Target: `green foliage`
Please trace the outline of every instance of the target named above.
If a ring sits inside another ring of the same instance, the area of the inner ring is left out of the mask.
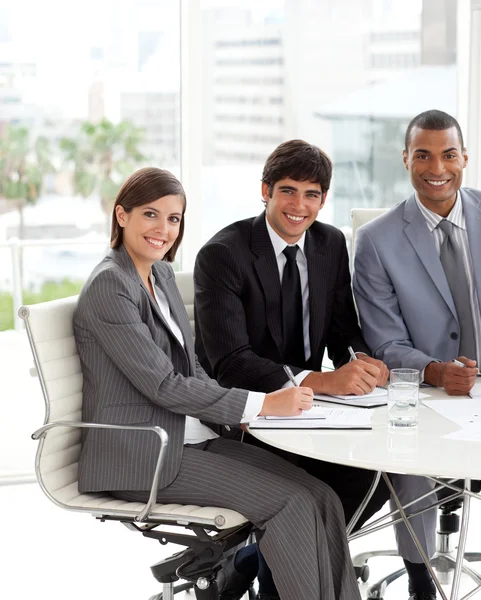
[[[122,121],[117,124],[105,119],[96,124],[87,121],[81,124],[78,136],[74,139],[70,138],[63,138],[60,142],[60,148],[66,163],[73,167],[73,185],[75,193],[87,198],[96,191],[99,195],[104,212],[109,215],[115,198],[124,180],[138,165],[146,160],[139,148],[143,140],[144,131],[128,121]]]
[[[34,292],[30,290],[24,290],[23,295],[23,302],[26,304],[34,304],[75,295],[79,293],[82,287],[83,282],[65,279],[60,282],[46,281],[38,292]],[[14,328],[13,298],[11,293],[7,292],[0,292],[0,331],[3,331]]]
[[[38,199],[41,192],[43,179],[46,174],[56,172],[50,158],[50,145],[46,138],[42,137],[32,140],[28,129],[24,127],[9,125],[0,139],[0,196],[13,201],[20,201],[19,208],[22,208],[24,204],[34,204]]]

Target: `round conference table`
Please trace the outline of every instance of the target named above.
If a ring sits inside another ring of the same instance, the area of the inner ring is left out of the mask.
[[[249,428],[249,432],[255,437],[272,446],[294,453],[325,461],[385,472],[452,478],[481,479],[481,442],[460,440],[443,439],[445,435],[461,429],[458,425],[423,405],[423,400],[452,401],[457,398],[448,396],[442,389],[432,388],[421,388],[420,392],[429,396],[420,400],[418,425],[414,427],[394,429],[387,427],[387,406],[373,408],[372,430],[357,430],[341,429],[337,430],[313,429],[298,430]],[[329,403],[318,402],[326,406],[338,408],[351,408]]]
[[[372,430],[326,429],[269,429],[249,428],[251,435],[272,446],[294,453],[330,462],[373,470],[384,473],[396,473],[452,479],[481,479],[481,441],[444,439],[445,435],[459,430],[460,426],[422,404],[426,400],[435,400],[440,403],[466,397],[450,397],[440,388],[421,388],[420,392],[428,397],[420,399],[418,425],[414,427],[394,429],[387,426],[387,406],[372,409]],[[471,494],[463,493],[463,511],[457,559],[450,599],[457,600],[468,526]],[[344,408],[348,407],[320,401],[319,403],[329,407]],[[436,580],[439,593],[443,599],[447,597]],[[408,528],[408,523],[402,514]]]

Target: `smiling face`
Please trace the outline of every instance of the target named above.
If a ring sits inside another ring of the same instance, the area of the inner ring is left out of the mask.
[[[274,184],[271,197],[269,194],[269,187],[263,182],[262,191],[263,198],[266,203],[266,213],[269,224],[283,240],[290,244],[296,243],[315,220],[326,199],[327,193],[322,193],[320,184],[307,181],[298,181],[288,178],[284,178]]]
[[[143,278],[147,277],[151,267],[154,262],[162,259],[177,239],[184,209],[184,198],[179,195],[168,195],[147,204],[133,208],[130,212],[126,212],[122,206],[118,205],[115,210],[118,223],[123,229],[123,243],[139,272]]]
[[[410,172],[412,184],[422,204],[435,213],[445,217],[449,214],[456,200],[456,194],[461,186],[463,172],[468,160],[466,150],[462,148],[458,133],[455,127],[444,130],[431,130],[414,127],[411,133],[409,146],[403,153],[403,158],[406,169]]]

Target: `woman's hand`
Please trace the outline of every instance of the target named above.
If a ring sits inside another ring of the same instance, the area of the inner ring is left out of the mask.
[[[303,410],[308,410],[312,407],[313,399],[313,392],[311,388],[305,387],[291,387],[273,392],[266,395],[262,409],[258,416],[293,416],[300,415]]]

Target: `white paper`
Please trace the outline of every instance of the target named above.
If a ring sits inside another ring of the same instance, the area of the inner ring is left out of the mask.
[[[326,419],[326,411],[332,410],[331,409],[317,405],[313,405],[311,409],[302,411],[301,415],[287,417],[277,416],[267,416],[264,418],[268,420],[277,419],[275,420],[284,419],[292,419],[296,420],[315,419]]]
[[[250,428],[288,428],[309,429],[313,428],[332,429],[371,429],[371,423],[372,411],[365,409],[338,409],[326,407],[315,406],[309,411],[305,411],[304,414],[294,417],[270,417],[260,418],[248,424]]]
[[[375,392],[361,396],[349,395],[344,396],[315,394],[313,399],[325,402],[329,402],[337,404],[362,408],[373,408],[387,405],[388,401],[387,391],[382,388],[376,388]],[[419,399],[428,398],[430,395],[419,392]],[[376,390],[382,391],[383,393],[377,393]]]
[[[476,382],[470,392],[469,395],[473,398],[481,397],[481,381],[476,381]]]
[[[473,427],[461,429],[455,432],[445,435],[444,438],[453,440],[472,441],[481,442],[481,427]]]
[[[353,406],[361,408],[372,408],[387,405],[387,395],[372,398],[368,395],[362,396],[351,395],[342,397],[318,394],[314,394],[314,400],[328,402],[340,405]]]
[[[352,394],[346,395],[336,394],[332,394],[332,396],[340,399],[347,400],[354,399],[352,398],[367,399],[378,398],[383,397],[387,399],[387,388],[376,387],[372,392],[368,393],[361,396],[353,396]]]
[[[481,398],[469,399],[460,398],[449,400],[424,400],[423,404],[463,428],[477,426],[481,427]]]

